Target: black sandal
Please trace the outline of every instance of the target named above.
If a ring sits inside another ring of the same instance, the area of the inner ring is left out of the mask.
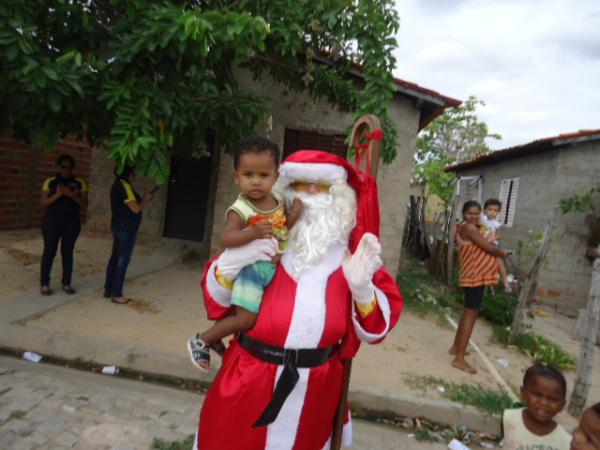
[[[69,285],[64,285],[63,284],[62,289],[66,294],[71,295],[75,294],[76,291]]]
[[[52,295],[52,291],[50,287],[48,286],[42,286],[40,289],[40,294],[44,296],[48,296]]]

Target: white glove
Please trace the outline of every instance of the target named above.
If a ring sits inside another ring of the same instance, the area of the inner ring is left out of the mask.
[[[361,239],[354,254],[347,256],[342,264],[343,270],[354,300],[359,304],[364,305],[369,305],[373,300],[375,293],[372,278],[375,273],[383,264],[380,257],[381,251],[381,247],[377,237],[370,233],[365,233]]]
[[[229,248],[224,251],[217,260],[217,267],[221,275],[227,279],[233,281],[238,275],[241,269],[258,261],[270,261],[277,251],[278,247],[278,241],[274,238],[257,239],[241,247]]]

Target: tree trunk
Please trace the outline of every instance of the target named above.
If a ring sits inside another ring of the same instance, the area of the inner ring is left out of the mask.
[[[575,384],[571,397],[568,408],[569,413],[574,416],[580,416],[585,406],[590,388],[594,351],[598,329],[600,322],[600,258],[596,258],[593,265],[592,277],[587,306],[584,337],[578,362]],[[598,250],[600,253],[600,246]]]
[[[525,315],[528,301],[535,293],[535,288],[537,285],[537,279],[549,248],[550,238],[557,212],[556,208],[547,223],[540,248],[529,271],[522,281],[521,288],[519,293],[518,302],[514,315],[509,336],[509,342],[513,342],[515,338],[523,332]]]
[[[451,284],[454,272],[454,267],[455,263],[454,258],[456,226],[456,219],[458,214],[457,210],[458,204],[458,196],[453,196],[450,207],[450,215],[448,229],[448,243],[446,271],[446,284]]]

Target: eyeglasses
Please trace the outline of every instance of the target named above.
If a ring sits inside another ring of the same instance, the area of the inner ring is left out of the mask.
[[[312,185],[318,192],[325,193],[330,192],[331,184],[323,182],[313,182],[299,181],[290,184],[290,187],[296,191],[303,192],[307,192]]]

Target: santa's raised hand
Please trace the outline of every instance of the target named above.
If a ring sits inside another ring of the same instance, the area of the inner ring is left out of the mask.
[[[382,267],[381,252],[381,246],[377,237],[370,233],[365,233],[361,239],[354,254],[347,256],[343,263],[343,270],[354,300],[357,304],[366,306],[372,304],[375,297],[375,291],[372,279],[374,274]]]

